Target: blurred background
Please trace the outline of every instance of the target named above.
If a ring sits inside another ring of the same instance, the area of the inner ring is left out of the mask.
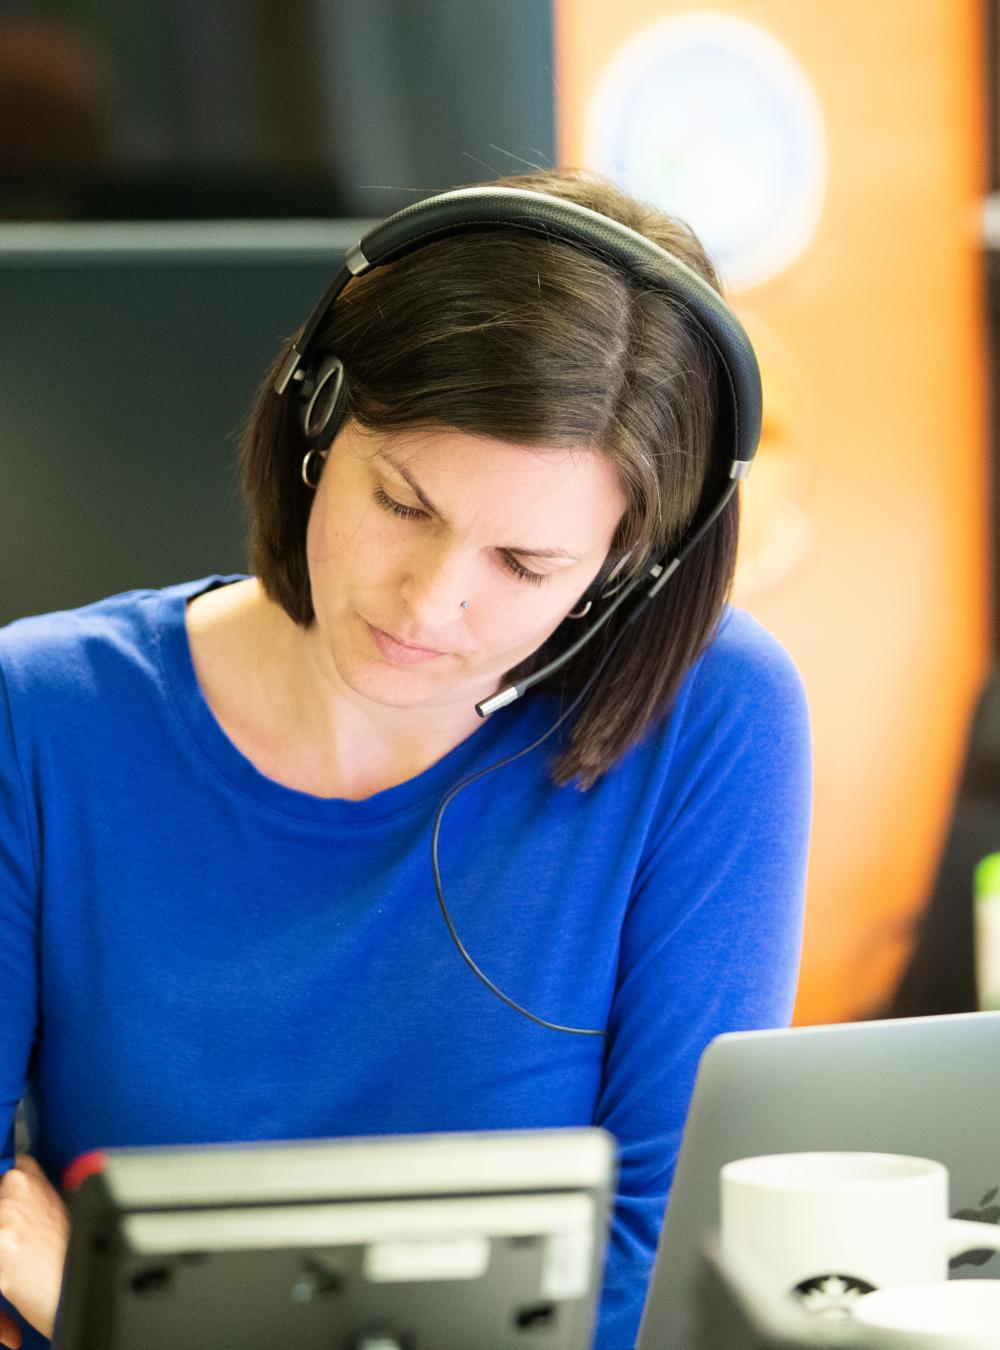
[[[239,430],[264,368],[311,309],[346,249],[372,221],[426,194],[539,165],[586,164],[688,221],[702,237],[758,350],[764,379],[764,442],[744,494],[744,534],[736,596],[792,651],[808,688],[815,734],[816,806],[799,1023],[974,1009],[973,865],[1000,846],[1000,690],[995,673],[998,509],[997,325],[1000,308],[999,0],[748,0],[732,4],[638,0],[173,0],[142,7],[119,0],[38,0],[0,5],[0,622],[138,587],[246,570],[234,459]]]

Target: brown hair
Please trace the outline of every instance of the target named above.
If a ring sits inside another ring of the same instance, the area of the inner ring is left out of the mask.
[[[626,558],[620,577],[631,576],[649,555],[660,557],[679,541],[696,512],[717,500],[726,482],[731,447],[728,415],[718,405],[715,357],[701,329],[687,317],[682,301],[629,277],[616,267],[565,243],[502,231],[461,235],[425,247],[349,283],[317,334],[309,355],[335,353],[344,361],[349,383],[348,415],[369,430],[441,426],[524,445],[596,449],[612,458],[628,503],[602,575]],[[577,713],[569,740],[550,766],[553,782],[588,788],[668,712],[684,675],[714,633],[731,585],[737,545],[738,501],[736,494],[671,580],[633,625]],[[245,431],[242,459],[243,486],[250,519],[249,558],[269,597],[304,627],[314,619],[304,542],[312,495],[300,477],[305,446],[299,429],[297,399],[272,392],[280,355],[262,385]],[[718,278],[700,243],[685,224],[628,196],[591,172],[552,170],[500,179],[495,184],[549,193],[608,215],[661,245],[721,291]],[[621,627],[628,600],[572,662],[538,687],[570,697],[581,689]],[[523,678],[560,654],[581,634],[580,624],[564,622],[537,651],[505,676],[504,683]]]

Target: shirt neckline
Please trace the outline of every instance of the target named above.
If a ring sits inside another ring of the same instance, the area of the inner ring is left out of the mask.
[[[259,770],[228,737],[205,699],[194,666],[185,619],[188,602],[207,591],[248,579],[247,574],[216,575],[163,589],[159,594],[153,623],[161,671],[174,711],[204,757],[230,786],[271,811],[305,820],[356,825],[425,808],[430,801],[440,800],[451,787],[474,769],[530,743],[535,725],[539,735],[546,722],[537,705],[550,700],[532,700],[523,708],[505,709],[485,720],[482,726],[419,775],[360,800],[320,797],[279,783]],[[550,707],[551,721],[559,715]],[[503,749],[509,739],[512,748]]]

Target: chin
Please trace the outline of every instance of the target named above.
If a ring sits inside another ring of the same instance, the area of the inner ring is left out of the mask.
[[[449,676],[420,667],[394,667],[374,660],[360,659],[337,664],[343,681],[355,694],[380,705],[397,708],[417,707],[435,703],[453,703],[461,698],[461,677],[453,673]],[[470,696],[470,708],[476,699]]]

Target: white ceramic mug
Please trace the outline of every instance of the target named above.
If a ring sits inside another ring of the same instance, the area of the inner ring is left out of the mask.
[[[868,1350],[1000,1350],[1000,1279],[964,1279],[882,1289],[857,1299],[853,1309],[853,1321],[858,1343]]]
[[[889,1154],[832,1152],[773,1155],[737,1160],[722,1167],[720,1177],[722,1260],[743,1267],[752,1262],[761,1297],[769,1301],[792,1297],[806,1311],[825,1321],[844,1316],[861,1296],[885,1287],[943,1281],[947,1276],[949,1258],[976,1249],[1000,1250],[1000,1226],[948,1218],[948,1172],[942,1164],[928,1159]]]

